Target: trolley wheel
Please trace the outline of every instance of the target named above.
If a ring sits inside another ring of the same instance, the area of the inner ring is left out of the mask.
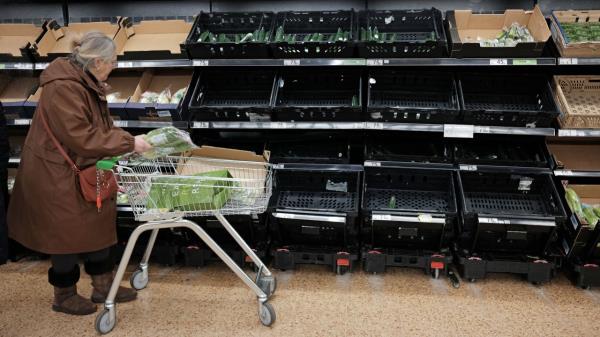
[[[132,287],[133,288],[137,290],[141,290],[145,288],[147,286],[148,282],[148,277],[144,275],[143,271],[140,269],[136,269],[133,273],[130,278],[130,283]]]
[[[261,322],[264,326],[270,326],[275,322],[276,318],[275,310],[274,309],[270,303],[261,303],[259,307],[259,318]]]
[[[433,275],[431,275],[435,278],[433,279],[438,279],[440,275],[440,269],[434,269],[433,271]]]
[[[449,273],[449,278],[452,286],[456,289],[460,288],[460,282],[457,276],[452,272]]]
[[[476,279],[474,278],[470,278],[467,280],[471,283],[475,283],[476,281]]]
[[[97,316],[95,322],[95,328],[98,333],[103,334],[107,334],[113,330],[116,324],[116,316],[114,320],[110,320],[110,311],[107,309],[103,309]]]

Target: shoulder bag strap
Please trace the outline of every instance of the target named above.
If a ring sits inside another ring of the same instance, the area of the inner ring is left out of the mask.
[[[71,167],[73,171],[77,174],[81,173],[79,168],[68,155],[64,149],[54,135],[49,126],[47,122],[45,117],[45,113],[43,109],[39,109],[38,112],[40,115],[43,124],[46,131],[50,137],[55,146],[61,154]]]

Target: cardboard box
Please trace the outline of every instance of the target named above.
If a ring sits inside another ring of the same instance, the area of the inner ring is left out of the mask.
[[[38,86],[38,79],[34,77],[16,76],[10,76],[7,74],[0,74],[0,101],[2,104],[4,109],[4,113],[7,119],[29,118],[33,115],[28,114],[24,108],[24,104],[30,96],[35,92]]]
[[[594,22],[598,23],[600,20],[600,10],[585,10],[583,11],[569,10],[567,11],[553,11],[551,18],[551,32],[556,45],[559,52],[562,57],[600,57],[600,41],[588,42],[570,42],[563,29],[560,23],[568,23],[579,22],[583,23],[590,22]]]
[[[161,70],[148,69],[143,74],[134,93],[129,100],[126,106],[128,117],[133,120],[164,121],[176,121],[181,120],[180,110],[183,103],[183,98],[177,103],[162,104],[158,103],[141,103],[142,95],[145,92],[154,92],[158,94],[168,88],[173,96],[179,89],[186,88],[190,85],[192,74],[192,69],[183,69]]]
[[[134,24],[130,18],[123,18],[119,23],[121,28],[115,37],[115,42],[117,46],[117,57],[120,59],[138,60],[177,59],[187,59],[187,56],[181,50],[181,45],[186,39],[192,27],[191,23],[180,20],[151,20],[143,21]]]
[[[502,13],[490,13],[480,14],[474,13],[470,10],[460,10],[448,11],[446,16],[451,45],[451,56],[459,58],[468,57],[538,57],[542,55],[546,42],[551,38],[551,33],[546,23],[544,16],[537,5],[531,11],[509,9]],[[527,27],[535,41],[520,43],[513,47],[481,47],[477,39],[496,38],[504,27],[509,27],[515,22]]]
[[[127,111],[127,104],[136,91],[142,77],[143,72],[135,71],[136,72],[129,71],[125,72],[113,72],[109,77],[107,81],[108,86],[107,89],[107,95],[118,93],[117,99],[113,102],[108,102],[109,111],[113,119],[122,120],[128,120],[129,118]]]
[[[548,148],[554,159],[558,168],[567,170],[584,171],[600,171],[600,150],[600,143],[580,143],[563,142],[559,143],[552,143],[548,144]]]
[[[43,29],[32,24],[0,24],[0,61],[12,62],[23,61],[31,61],[27,49],[28,45],[35,42],[42,33]]]
[[[271,184],[271,177],[266,164],[269,162],[270,152],[264,151],[262,155],[249,151],[207,146],[203,146],[186,153],[179,164],[178,171],[179,175],[190,175],[218,170],[219,169],[227,169],[233,178],[238,179],[242,187],[246,188],[255,192],[263,192],[267,182]],[[212,161],[209,159],[222,159],[226,161]],[[203,157],[190,159],[185,157]],[[204,160],[201,158],[208,158]]]
[[[119,26],[117,23],[105,22],[72,23],[67,26],[61,26],[53,20],[47,23],[43,26],[44,32],[37,42],[32,44],[30,48],[35,61],[42,62],[49,61],[59,57],[69,55],[72,51],[71,47],[73,39],[90,31],[99,31],[113,39],[119,30]]]

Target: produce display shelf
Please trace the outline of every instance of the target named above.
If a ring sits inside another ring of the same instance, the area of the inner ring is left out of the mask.
[[[0,70],[30,70],[34,69],[34,64],[32,63],[25,63],[5,62],[7,63],[0,62]]]
[[[570,65],[568,66],[577,65],[600,65],[600,58],[566,58],[562,57],[557,59],[557,64],[560,65]]]
[[[558,136],[561,137],[600,137],[600,129],[559,129],[558,132]]]
[[[188,124],[187,122],[183,121],[167,122],[169,121],[149,121],[127,120],[115,120],[114,125],[119,127],[126,128],[157,128],[169,126],[174,126],[178,128],[187,128]]]
[[[400,58],[382,59],[366,59],[366,66],[552,66],[556,65],[556,58]]]
[[[191,129],[205,129],[209,128],[214,129],[298,129],[331,130],[359,130],[364,129],[364,122],[192,122]]]

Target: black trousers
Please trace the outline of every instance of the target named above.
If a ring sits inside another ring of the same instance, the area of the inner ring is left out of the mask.
[[[50,284],[62,288],[74,286],[78,282],[80,275],[79,264],[79,259],[83,259],[85,272],[91,275],[100,275],[112,271],[115,265],[113,256],[111,253],[111,248],[107,248],[93,252],[78,254],[60,254],[50,255],[52,267],[48,270],[48,279]]]

